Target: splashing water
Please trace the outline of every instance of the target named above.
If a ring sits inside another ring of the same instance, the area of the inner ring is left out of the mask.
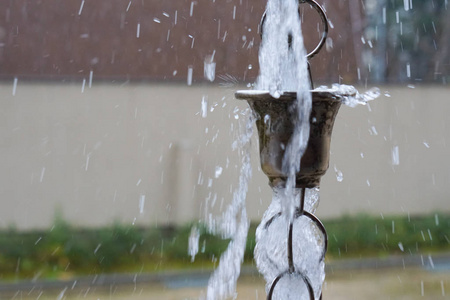
[[[269,0],[267,6],[261,47],[259,55],[260,65],[260,73],[256,86],[258,90],[268,90],[274,98],[278,98],[283,91],[297,91],[297,117],[295,121],[294,133],[290,142],[286,149],[283,164],[283,171],[289,175],[286,185],[284,202],[283,209],[285,214],[289,219],[293,218],[295,207],[293,191],[295,186],[295,174],[299,171],[300,161],[308,143],[309,133],[309,119],[312,102],[306,56],[306,51],[304,46],[300,20],[298,12],[298,0]]]
[[[199,249],[199,242],[200,234],[199,229],[195,226],[193,227],[192,227],[190,236],[188,242],[188,250],[189,254],[191,257],[191,261],[192,263],[195,259],[195,257],[198,253]]]
[[[316,299],[320,297],[322,284],[325,276],[322,258],[323,244],[320,234],[307,218],[294,218],[296,207],[300,202],[300,191],[295,188],[296,182],[296,174],[299,170],[301,158],[306,149],[308,143],[310,128],[309,122],[312,104],[308,67],[298,11],[298,0],[269,0],[267,6],[261,47],[259,55],[260,65],[260,74],[257,81],[256,88],[260,90],[268,90],[273,97],[277,98],[285,91],[293,91],[297,92],[296,111],[296,117],[294,121],[294,131],[290,141],[286,148],[282,168],[288,178],[284,189],[275,189],[272,202],[265,214],[256,234],[255,258],[259,271],[265,278],[267,283],[266,290],[270,289],[271,284],[278,275],[288,270],[287,236],[289,224],[293,224],[293,253],[295,270],[310,279]],[[309,293],[305,284],[299,284],[300,279],[294,273],[280,280],[271,299],[307,299]],[[314,211],[319,198],[309,191],[306,198],[305,208]]]
[[[297,100],[293,107],[296,113],[294,120],[294,131],[285,151],[282,169],[289,176],[283,189],[275,189],[272,203],[266,212],[256,234],[255,259],[259,270],[270,284],[278,275],[289,269],[287,239],[288,229],[292,223],[293,231],[293,262],[296,273],[291,273],[281,279],[273,294],[271,299],[310,299],[307,284],[299,284],[300,280],[307,280],[311,285],[315,298],[320,299],[323,281],[325,277],[323,257],[323,250],[326,242],[321,230],[307,217],[294,217],[300,202],[300,190],[296,188],[296,175],[300,170],[300,162],[308,144],[312,101],[310,81],[302,33],[297,0],[268,0],[262,31],[263,35],[259,55],[260,73],[255,85],[255,89],[268,91],[274,98],[278,98],[285,92],[296,92]],[[250,157],[250,140],[252,133],[252,115],[248,110],[245,131],[239,141],[242,160],[241,172],[238,189],[233,193],[233,201],[224,214],[220,222],[212,222],[210,226],[212,231],[219,230],[223,237],[231,239],[229,246],[221,258],[219,266],[210,279],[207,290],[206,300],[223,299],[236,296],[235,288],[243,258],[249,224],[245,208],[245,199],[251,174]],[[335,91],[350,106],[364,103],[379,95],[379,91],[373,90],[361,96],[354,88],[346,86],[332,86],[331,92]],[[305,210],[313,214],[318,204],[318,189],[308,189],[305,196]]]
[[[276,277],[280,274],[288,269],[287,250],[287,237],[282,234],[287,231],[289,224],[288,220],[280,215],[282,211],[283,199],[286,193],[281,189],[274,189],[273,199],[271,204],[265,213],[261,223],[257,228],[256,235],[255,260],[259,271],[264,277],[267,283],[266,287],[267,291]],[[293,233],[293,253],[295,269],[303,274],[310,280],[316,300],[320,297],[323,282],[325,278],[325,264],[322,260],[322,253],[324,246],[324,237],[318,228],[307,218],[303,217],[297,218],[293,221],[294,230]],[[304,284],[299,284],[303,280],[293,275],[285,278],[277,285],[273,295],[273,299],[309,299],[309,293]],[[305,210],[314,214],[319,202],[319,188],[306,189],[305,202]],[[300,189],[295,189],[295,199],[300,202]]]
[[[210,231],[214,232],[218,231],[226,239],[231,239],[229,246],[221,256],[219,265],[210,278],[208,284],[206,298],[208,300],[213,300],[224,299],[235,296],[238,277],[239,279],[241,265],[243,261],[249,226],[249,221],[247,217],[245,202],[246,196],[248,189],[248,184],[252,174],[250,155],[251,147],[251,138],[253,131],[253,118],[249,108],[247,109],[244,130],[237,142],[241,159],[241,165],[238,188],[234,191],[232,202],[222,216],[218,223],[210,224]]]
[[[370,89],[364,93],[359,93],[357,89],[353,86],[341,84],[333,84],[331,88],[325,86],[321,86],[315,89],[315,91],[324,91],[329,92],[341,98],[342,103],[350,107],[355,107],[359,105],[366,105],[370,101],[374,100],[379,97],[381,93],[380,89],[375,87]]]

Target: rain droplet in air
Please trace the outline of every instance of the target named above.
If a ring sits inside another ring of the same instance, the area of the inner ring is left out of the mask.
[[[14,96],[16,95],[16,91],[17,87],[18,79],[16,76],[14,79],[13,86],[12,95]]]
[[[336,175],[336,176],[338,182],[342,182],[343,180],[343,175],[342,171],[338,170],[335,164],[334,168]]]
[[[143,214],[144,212],[145,198],[147,197],[144,195],[140,195],[139,202],[139,210],[140,214]]]
[[[400,164],[399,155],[399,148],[400,147],[396,146],[394,148],[393,146],[392,153],[392,165],[398,165]]]
[[[410,0],[404,0],[404,7],[405,11],[409,11],[410,7]]]
[[[199,250],[199,243],[200,233],[197,227],[195,226],[193,227],[192,227],[188,242],[188,252],[190,257],[191,255],[191,261],[192,263],[195,259],[195,257]]]
[[[190,86],[192,85],[193,69],[193,67],[191,66],[188,67],[187,80],[187,85]]]
[[[203,96],[202,98],[201,107],[201,114],[203,118],[206,118],[207,117],[208,107],[208,100],[207,96]]]
[[[78,15],[81,15],[82,11],[84,6],[85,0],[82,0],[78,13]]]
[[[194,16],[193,15],[194,5],[194,1],[192,1],[190,7],[190,17]]]
[[[206,57],[204,61],[204,78],[212,83],[215,79],[216,64],[214,61],[215,51],[213,51],[213,54]]]
[[[89,77],[89,88],[93,87],[92,86],[93,78],[93,72],[91,69]]]
[[[216,166],[215,171],[215,178],[219,178],[223,171],[223,168],[220,166]]]

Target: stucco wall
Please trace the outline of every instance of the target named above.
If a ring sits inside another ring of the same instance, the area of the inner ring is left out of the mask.
[[[149,84],[134,85],[93,83],[92,88],[86,87],[82,91],[82,84],[26,83],[19,80],[13,96],[13,83],[0,84],[0,227],[12,225],[22,229],[50,226],[57,209],[70,223],[86,226],[97,226],[110,223],[116,220],[127,223],[150,224],[182,223],[205,217],[206,198],[211,211],[217,212],[231,200],[231,191],[235,188],[240,165],[237,152],[232,150],[233,141],[239,134],[239,124],[243,117],[235,118],[247,105],[234,99],[233,94],[238,87],[227,88],[204,86]],[[390,97],[384,96],[366,106],[354,108],[342,107],[337,118],[333,135],[330,168],[322,183],[321,203],[318,212],[319,217],[332,217],[363,212],[374,214],[416,214],[433,211],[449,211],[450,164],[448,157],[450,96],[448,87],[430,86],[412,88],[383,86],[381,91],[389,91]],[[256,138],[253,147],[253,176],[247,200],[248,215],[254,220],[260,219],[271,198],[266,178],[258,169],[259,161]],[[392,164],[392,150],[398,146],[399,165]],[[204,119],[201,112],[202,99],[208,102],[208,113]],[[335,169],[343,172],[343,182],[337,182]],[[216,178],[216,166],[223,168],[223,172]]]

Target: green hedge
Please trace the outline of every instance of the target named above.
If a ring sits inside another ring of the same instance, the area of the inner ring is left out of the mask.
[[[329,246],[328,255],[332,257],[349,256],[359,256],[363,255],[378,256],[406,253],[411,254],[416,254],[433,251],[450,251],[450,215],[446,214],[434,214],[427,216],[418,216],[410,217],[406,216],[392,217],[375,217],[364,215],[353,217],[345,217],[338,219],[325,221],[324,224],[327,229],[329,240]]]
[[[58,276],[96,274],[101,273],[135,271],[140,270],[149,272],[169,268],[191,267],[191,259],[188,255],[188,240],[192,226],[187,226],[179,228],[142,228],[117,224],[108,227],[92,229],[76,228],[59,219],[50,231],[38,231],[24,232],[18,231],[13,228],[5,231],[0,231],[0,279],[17,278],[31,278],[39,274],[44,277],[54,277]],[[214,264],[210,257],[219,257],[226,248],[227,242],[209,234],[202,228],[200,243],[205,245],[205,251],[201,251],[197,256],[195,266],[206,265],[210,267]]]
[[[200,250],[193,264],[188,254],[188,241],[192,226],[176,228],[167,227],[161,228],[142,228],[117,224],[105,228],[91,229],[76,228],[58,218],[50,231],[41,231],[23,232],[12,229],[0,231],[0,279],[17,278],[32,278],[39,274],[43,277],[50,277],[119,272],[143,271],[148,272],[177,268],[205,267],[211,268],[226,248],[229,241],[208,234],[204,228],[200,226]],[[450,215],[433,215],[409,218],[405,217],[388,217],[384,218],[367,216],[345,217],[323,222],[329,234],[328,258],[333,258],[361,256],[378,256],[402,253],[421,253],[425,251],[449,251]],[[252,264],[256,224],[250,227],[245,256],[245,261]]]

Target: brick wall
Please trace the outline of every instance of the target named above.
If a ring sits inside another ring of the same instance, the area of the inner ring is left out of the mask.
[[[113,79],[186,81],[188,67],[192,65],[194,80],[203,80],[204,59],[214,53],[217,81],[241,80],[252,81],[258,74],[258,50],[260,41],[258,27],[266,1],[238,0],[219,1],[207,0],[198,1],[184,0],[171,1],[153,0],[13,0],[0,2],[0,78],[9,79],[14,77],[48,79],[63,79],[88,78],[92,72],[94,78]],[[328,48],[312,61],[314,78],[319,82],[355,81],[358,46],[353,45],[354,36],[362,25],[349,22],[349,0],[327,1],[321,3],[326,7],[332,26]],[[304,32],[310,50],[318,40],[318,16],[308,5],[301,5],[304,18]]]

